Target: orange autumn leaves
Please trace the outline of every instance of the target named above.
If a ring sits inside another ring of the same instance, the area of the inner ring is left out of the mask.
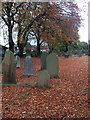
[[[43,2],[45,3],[39,2],[31,2],[27,3],[24,3],[20,9],[19,8],[18,20],[20,20],[19,26],[20,24],[21,28],[21,32],[20,34],[25,37],[28,32],[30,32],[34,31],[37,35],[39,34],[40,39],[42,39],[48,42],[53,42],[57,38],[59,39],[58,43],[61,40],[71,41],[74,40],[78,40],[79,38],[78,32],[78,28],[79,28],[81,23],[81,19],[79,13],[79,9],[77,5],[71,2],[68,2],[67,4],[64,2],[57,3],[51,2],[53,3],[47,2]],[[31,25],[32,21],[34,21],[33,24],[32,23]],[[27,29],[28,27],[29,25],[29,29]],[[24,41],[26,40],[24,39],[23,39]]]

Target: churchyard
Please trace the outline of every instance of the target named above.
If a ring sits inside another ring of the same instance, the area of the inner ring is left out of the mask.
[[[25,58],[21,58],[15,57],[13,55],[10,51],[6,51],[6,54],[4,59],[2,63],[2,70],[3,74],[1,74],[2,86],[2,110],[3,118],[18,118],[16,119],[23,118],[58,118],[62,119],[67,118],[86,118],[89,116],[88,99],[88,56],[77,57],[73,56],[68,58],[62,56],[60,57],[53,53],[48,54],[44,53],[41,54],[41,57],[32,57],[28,54]]]
[[[30,1],[22,2],[14,2],[16,1],[10,2],[11,1],[6,2],[2,2],[2,13],[0,19],[0,25],[1,27],[0,36],[0,90],[1,94],[0,98],[2,98],[0,105],[1,105],[0,118],[2,115],[2,120],[6,119],[18,119],[18,120],[23,118],[32,120],[32,118],[38,119],[42,118],[43,119],[47,118],[47,120],[70,120],[74,118],[83,120],[87,120],[90,115],[90,99],[89,70],[89,66],[90,48],[90,41],[84,42],[89,39],[85,37],[86,29],[82,37],[79,35],[79,31],[80,27],[84,26],[83,21],[84,19],[80,12],[85,12],[86,6],[86,1],[83,2],[83,8],[78,8],[82,6],[75,2],[66,2],[62,0],[62,2],[57,1],[53,2],[52,1],[42,2],[37,2]],[[83,37],[83,42],[79,39]]]

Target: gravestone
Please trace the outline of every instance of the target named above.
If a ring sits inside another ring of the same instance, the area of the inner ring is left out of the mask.
[[[26,48],[26,56],[30,56],[31,52],[31,44],[28,42],[27,41]]]
[[[16,68],[20,68],[20,58],[17,54],[15,57],[16,64]]]
[[[69,52],[65,52],[64,55],[65,58],[68,58],[69,56]]]
[[[57,77],[58,75],[58,68],[59,70],[58,65],[58,56],[54,53],[53,52],[49,54],[46,59],[46,69],[50,75],[50,77]]]
[[[33,62],[31,56],[26,56],[24,66],[24,75],[28,76],[36,74],[35,73]]]
[[[47,53],[45,52],[44,51],[41,55],[41,70],[46,69],[46,61]]]
[[[50,80],[50,76],[47,71],[48,70],[43,70],[39,72],[38,77],[37,83],[36,86],[39,87],[49,87],[50,88],[51,87]]]
[[[5,56],[3,62],[2,61],[2,66],[3,76],[2,83],[12,84],[16,83],[16,65],[14,55],[10,50],[6,50]]]
[[[78,57],[81,57],[82,55],[82,51],[78,51]]]

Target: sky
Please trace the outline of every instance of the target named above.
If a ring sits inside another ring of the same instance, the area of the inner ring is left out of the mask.
[[[79,32],[78,32],[80,36],[80,39],[78,40],[88,42],[88,1],[90,0],[86,0],[86,3],[85,0],[76,0],[76,4],[77,3],[79,8],[82,9],[84,8],[84,11],[80,12],[80,14],[84,20],[83,19],[82,24],[80,28],[79,27]]]

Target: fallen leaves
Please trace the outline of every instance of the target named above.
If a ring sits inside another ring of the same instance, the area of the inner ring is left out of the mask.
[[[84,56],[85,57],[71,57],[66,59],[62,57],[59,57],[59,74],[64,76],[57,79],[53,78],[50,79],[52,86],[50,89],[43,88],[45,89],[34,87],[34,85],[37,80],[37,75],[40,69],[40,59],[38,58],[33,58],[33,60],[35,67],[36,72],[35,76],[27,77],[23,75],[24,68],[22,67],[24,66],[23,59],[21,59],[21,65],[22,65],[20,69],[17,69],[17,81],[19,84],[19,85],[13,86],[3,86],[2,91],[2,106],[3,118],[9,118],[7,117],[16,118],[59,118],[66,117],[75,118],[88,117],[89,113],[88,104],[88,58]],[[26,86],[20,85],[21,84],[27,84]],[[31,87],[28,83],[33,84]]]

